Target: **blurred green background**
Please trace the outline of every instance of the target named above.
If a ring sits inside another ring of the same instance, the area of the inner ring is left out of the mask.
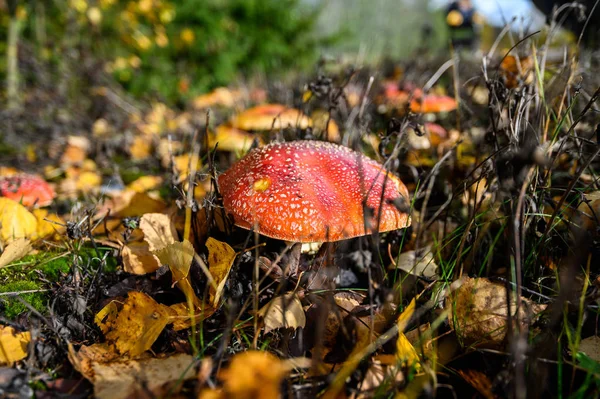
[[[443,12],[430,12],[427,1],[378,0],[375,8],[370,0],[138,0],[66,0],[58,1],[36,0],[0,0],[0,52],[6,55],[0,64],[0,77],[9,84],[3,86],[2,97],[20,96],[22,87],[34,84],[54,84],[59,92],[77,90],[77,85],[101,71],[111,76],[128,92],[137,97],[153,97],[172,103],[180,102],[213,88],[243,80],[272,78],[309,70],[320,56],[324,55],[359,63],[375,63],[384,55],[400,59],[411,55],[417,48],[425,46],[432,50],[443,48],[446,44]],[[424,44],[422,33],[425,27],[433,32]]]

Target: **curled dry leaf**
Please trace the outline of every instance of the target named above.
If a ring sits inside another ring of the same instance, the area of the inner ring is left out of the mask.
[[[306,317],[300,300],[295,293],[289,293],[282,296],[275,297],[266,305],[257,312],[264,319],[265,329],[265,333],[280,328],[291,328],[295,329],[299,327],[305,327],[306,321]]]
[[[5,243],[20,238],[35,238],[37,233],[38,223],[34,215],[23,206],[17,202],[0,196],[0,237]]]
[[[141,292],[131,291],[129,294],[111,329],[105,335],[108,342],[116,347],[119,354],[129,354],[130,357],[138,356],[150,348],[164,328],[169,323],[172,312],[169,307],[158,303],[151,297]]]
[[[93,363],[94,379],[94,397],[101,399],[117,399],[135,397],[162,397],[175,395],[184,380],[195,378],[195,370],[191,366],[194,362],[193,357],[187,354],[177,354],[172,356],[163,358],[136,360],[130,360],[105,364],[101,363]]]
[[[210,301],[213,307],[218,307],[219,302],[228,276],[236,256],[234,249],[226,243],[217,240],[211,237],[210,236],[206,242],[206,246],[208,249],[208,258],[209,270],[217,288],[211,285],[209,289]]]
[[[508,315],[506,287],[502,284],[494,283],[485,278],[466,278],[460,287],[454,291],[447,301],[448,316],[450,324],[463,344],[494,347],[501,346],[506,336]],[[521,298],[521,306],[519,312],[519,317],[522,328],[527,328],[534,320],[538,314],[545,309],[546,305],[537,304],[525,298]],[[511,308],[514,321],[516,314],[516,297],[511,294]]]
[[[429,246],[417,251],[413,250],[402,253],[396,260],[396,268],[401,270],[407,273],[428,278],[435,278],[437,275],[437,265],[434,260],[434,256]],[[390,269],[395,268],[391,264]]]
[[[195,254],[193,246],[189,241],[185,240],[182,242],[174,242],[154,253],[163,265],[167,265],[171,271],[172,275],[173,281],[184,294],[188,304],[192,304],[198,307],[202,307],[202,303],[197,297],[192,287],[188,277],[190,268]]]
[[[144,233],[144,240],[148,243],[150,252],[153,252],[161,249],[177,241],[177,233],[174,225],[171,219],[168,215],[159,213],[147,213],[142,216],[140,220],[139,227]]]
[[[98,363],[107,363],[115,360],[119,358],[113,347],[107,343],[99,343],[88,346],[82,345],[77,352],[70,342],[68,345],[68,358],[73,367],[87,379],[93,381],[95,376],[93,368],[93,364]]]
[[[162,397],[168,392],[162,389],[166,384],[171,382],[180,384],[182,380],[194,378],[194,368],[190,367],[195,360],[188,354],[179,354],[164,358],[144,358],[136,360],[123,360],[115,353],[113,348],[106,342],[89,346],[82,346],[77,352],[69,343],[68,357],[72,365],[78,371],[94,385],[94,397],[116,399],[114,398],[147,397],[150,392],[153,397]]]
[[[31,335],[30,332],[17,332],[13,327],[0,325],[0,365],[12,365],[13,362],[19,361],[27,357],[29,343],[31,339]]]
[[[124,271],[128,273],[140,275],[155,272],[160,266],[155,255],[150,250],[148,243],[144,242],[132,242],[123,246],[121,253]]]
[[[0,269],[8,265],[13,262],[22,258],[29,253],[32,249],[31,243],[29,239],[24,238],[20,238],[11,242],[6,246],[4,250],[0,256]]]
[[[235,355],[228,368],[219,373],[219,379],[223,381],[223,391],[226,398],[250,399],[253,398],[276,398],[280,397],[280,386],[281,382],[289,370],[285,363],[273,355],[267,352],[253,351],[249,351]]]

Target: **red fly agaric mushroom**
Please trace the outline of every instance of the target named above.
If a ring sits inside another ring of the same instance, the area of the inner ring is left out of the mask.
[[[280,129],[290,126],[305,129],[313,125],[311,119],[300,111],[280,104],[265,104],[248,109],[233,117],[231,121],[232,126],[239,129],[249,131],[265,131],[273,129]]]
[[[44,180],[39,176],[28,174],[20,174],[11,176],[0,177],[0,195],[18,202],[27,207],[43,207],[51,204],[56,195],[54,189]]]
[[[336,241],[364,235],[377,231],[382,232],[403,228],[410,225],[409,215],[399,210],[395,204],[402,201],[408,202],[408,191],[404,184],[394,175],[386,171],[382,165],[346,147],[327,142],[311,141],[297,141],[284,143],[275,143],[252,151],[219,176],[218,183],[227,213],[231,214],[236,225],[248,229],[254,229],[263,235],[282,240],[300,242],[317,242]],[[365,215],[363,204],[373,210]]]

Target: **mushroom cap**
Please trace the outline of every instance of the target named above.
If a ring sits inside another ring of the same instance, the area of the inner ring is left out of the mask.
[[[420,98],[416,98],[412,100],[410,106],[410,110],[415,113],[434,113],[449,112],[455,110],[457,107],[457,103],[455,99],[451,97],[443,95],[437,95],[429,94],[431,95],[426,95]]]
[[[277,239],[299,242],[320,242],[341,240],[369,234],[375,231],[383,232],[403,228],[410,225],[409,215],[400,211],[391,201],[403,199],[408,205],[408,189],[398,178],[384,169],[379,163],[346,147],[331,143],[315,141],[296,141],[283,143],[275,143],[254,150],[218,177],[219,188],[223,198],[225,210],[232,215],[236,225],[248,229],[254,228],[261,234]],[[363,200],[368,208],[373,210],[366,219],[363,210]],[[379,225],[377,222],[380,210]]]
[[[264,104],[246,110],[235,116],[231,120],[231,126],[242,130],[251,131],[262,131],[285,128],[289,126],[305,129],[313,125],[310,118],[297,109],[289,108],[280,104]]]
[[[54,189],[43,179],[37,175],[27,174],[20,174],[11,176],[0,177],[0,195],[18,202],[27,207],[43,207],[51,204],[56,196]]]

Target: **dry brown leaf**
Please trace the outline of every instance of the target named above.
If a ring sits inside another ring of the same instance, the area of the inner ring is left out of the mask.
[[[582,340],[581,341],[579,347],[579,351],[584,353],[590,358],[597,362],[600,362],[600,337],[596,336],[591,336]]]
[[[492,383],[488,377],[483,373],[479,371],[475,370],[457,370],[456,372],[470,385],[478,391],[484,398],[489,399],[493,399],[498,397],[493,392],[493,387]]]
[[[171,270],[173,281],[184,294],[188,304],[193,304],[198,307],[202,307],[202,303],[197,297],[192,287],[188,277],[189,272],[195,253],[193,246],[189,241],[185,240],[182,242],[175,242],[153,253],[159,258],[162,265],[167,265]]]
[[[98,363],[108,363],[118,358],[119,356],[114,349],[115,348],[107,343],[99,343],[88,346],[84,345],[80,347],[79,351],[75,351],[73,346],[70,342],[68,345],[68,358],[73,367],[87,379],[93,382],[94,376],[93,364]]]
[[[129,354],[130,357],[138,356],[150,348],[164,328],[169,323],[172,312],[169,307],[158,303],[151,297],[141,292],[131,291],[123,305],[122,309],[119,313],[112,329],[106,335],[107,341],[115,346],[120,354]]]
[[[281,396],[280,389],[281,382],[290,369],[277,357],[267,352],[253,351],[249,351],[235,355],[228,368],[219,373],[219,377],[223,382],[223,390],[227,398],[228,397],[239,399],[266,398],[277,398]]]
[[[0,196],[0,237],[5,243],[20,238],[35,238],[38,226],[37,220],[34,215],[23,206],[15,201]]]
[[[128,273],[140,275],[155,272],[160,266],[159,262],[154,254],[150,250],[149,245],[145,242],[132,242],[123,246],[121,253],[124,271]]]
[[[438,267],[434,260],[434,256],[429,246],[418,251],[413,250],[402,253],[396,260],[396,268],[413,275],[418,276],[422,276],[428,278],[432,278],[436,277]],[[391,265],[389,269],[394,269],[394,265]]]
[[[98,363],[93,363],[94,379],[94,397],[101,399],[117,399],[135,397],[164,397],[168,394],[173,395],[177,393],[182,382],[195,377],[194,358],[187,354],[178,354],[164,358],[136,360],[130,360],[122,362],[114,362],[106,364]]]
[[[27,255],[32,249],[31,243],[29,239],[24,238],[20,238],[11,242],[6,246],[4,250],[0,256],[0,268],[4,267],[15,261],[20,259]]]
[[[166,209],[166,203],[160,199],[155,198],[146,193],[140,193],[130,190],[124,190],[124,191],[114,196],[103,203],[98,209],[95,218],[97,219],[106,216],[110,209],[110,215],[113,217],[130,217],[142,215],[148,213],[159,213],[165,209]]]
[[[449,311],[448,319],[457,336],[462,343],[467,345],[488,346],[496,347],[502,345],[506,336],[508,312],[507,305],[507,293],[504,285],[492,282],[485,278],[466,278],[460,287],[454,291],[447,301],[447,307]],[[522,298],[519,316],[522,328],[527,328],[541,311],[547,306],[536,304],[526,298]],[[514,320],[516,313],[516,297],[511,294],[511,308]]]
[[[264,319],[265,329],[265,333],[280,328],[291,328],[295,329],[299,327],[305,327],[306,321],[306,317],[300,300],[295,293],[289,293],[282,296],[275,297],[266,305],[257,312]]]
[[[28,351],[28,346],[31,339],[31,335],[30,332],[17,332],[13,327],[0,325],[0,365],[12,365],[13,362],[19,361],[27,357]]]
[[[218,306],[227,278],[236,256],[236,254],[232,247],[211,237],[209,237],[206,242],[206,246],[208,249],[208,258],[209,270],[214,281],[217,286],[216,289],[211,285],[209,291],[210,301],[215,308]]]
[[[147,213],[140,218],[139,228],[144,232],[144,240],[148,243],[150,251],[153,252],[161,249],[177,241],[177,233],[174,225],[171,219],[168,215],[159,213]]]

